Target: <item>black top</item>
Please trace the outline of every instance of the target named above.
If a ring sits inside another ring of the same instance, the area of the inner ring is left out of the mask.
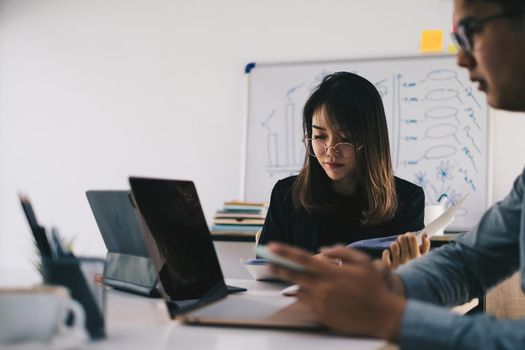
[[[395,184],[398,202],[398,208],[394,216],[391,220],[375,225],[361,225],[360,221],[365,204],[364,194],[362,190],[351,196],[338,194],[334,190],[330,195],[330,201],[334,206],[323,213],[310,214],[302,208],[295,209],[292,202],[291,189],[296,177],[292,176],[277,182],[272,192],[270,204],[259,243],[264,245],[270,241],[278,241],[301,247],[312,252],[318,252],[319,248],[340,243],[346,245],[359,240],[386,236],[421,230],[424,226],[424,193],[422,188],[402,179],[395,177]]]

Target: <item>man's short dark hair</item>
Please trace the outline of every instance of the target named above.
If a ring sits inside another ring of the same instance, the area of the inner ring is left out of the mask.
[[[470,4],[468,3],[485,2],[489,2],[494,3],[500,6],[502,10],[509,11],[514,10],[518,11],[522,11],[525,10],[525,1],[523,0],[465,0],[465,3]]]

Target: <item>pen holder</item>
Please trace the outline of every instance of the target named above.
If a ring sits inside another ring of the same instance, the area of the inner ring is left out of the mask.
[[[105,323],[104,319],[105,299],[105,295],[103,285],[94,281],[93,276],[93,272],[101,273],[104,266],[104,260],[95,258],[76,258],[72,256],[58,259],[52,259],[46,258],[42,259],[43,277],[44,283],[63,286],[69,289],[71,296],[83,306],[86,317],[86,328],[91,338],[96,339],[105,337]]]

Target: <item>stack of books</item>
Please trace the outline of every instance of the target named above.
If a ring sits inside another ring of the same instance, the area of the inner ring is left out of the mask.
[[[263,226],[266,215],[268,204],[263,202],[252,202],[231,201],[225,202],[223,208],[217,211],[214,218],[214,223],[211,229],[211,234],[222,235],[241,235],[254,236]]]

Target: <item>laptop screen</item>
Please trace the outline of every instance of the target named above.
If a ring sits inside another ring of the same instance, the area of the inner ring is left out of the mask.
[[[145,246],[135,215],[130,199],[130,195],[128,191],[110,190],[92,190],[85,192],[100,231],[108,251],[123,254],[137,256],[148,257],[148,253]]]
[[[142,230],[145,237],[145,242],[159,276],[164,291],[172,301],[177,300],[200,299],[215,286],[224,284],[223,277],[218,260],[198,197],[194,184],[190,181],[150,179],[131,177],[130,183],[135,202],[147,227]]]

